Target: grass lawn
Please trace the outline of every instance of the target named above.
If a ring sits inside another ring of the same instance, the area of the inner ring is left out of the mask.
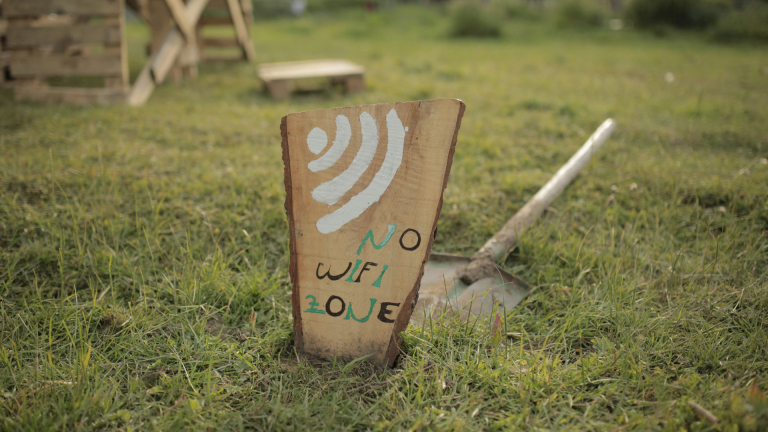
[[[713,44],[697,36],[676,34],[662,39],[628,30],[565,31],[543,23],[508,22],[499,40],[454,40],[444,37],[449,21],[441,12],[402,7],[373,14],[351,14],[256,23],[253,34],[260,62],[344,57],[367,66],[367,92],[348,96],[332,90],[302,94],[282,103],[262,95],[252,64],[205,64],[197,80],[158,88],[145,107],[82,107],[15,103],[7,89],[0,96],[0,430],[238,430],[242,429],[321,430],[767,430],[768,405],[752,385],[768,391],[768,52],[763,46]],[[506,342],[492,348],[486,320],[450,321],[405,331],[403,351],[393,370],[379,370],[360,362],[312,362],[297,357],[292,344],[287,235],[279,129],[280,118],[287,113],[320,108],[447,97],[461,98],[467,104],[434,250],[471,255],[556,171],[606,117],[615,117],[619,129],[578,178],[520,241],[503,266],[532,283],[533,291],[505,320]],[[146,29],[137,23],[129,26],[132,76],[141,68]],[[686,405],[694,400],[720,419],[711,427]]]

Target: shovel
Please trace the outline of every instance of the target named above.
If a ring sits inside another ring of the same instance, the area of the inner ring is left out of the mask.
[[[478,251],[470,258],[453,254],[432,253],[426,265],[419,292],[418,300],[412,316],[417,326],[430,318],[435,319],[449,310],[461,313],[465,318],[469,314],[476,316],[491,312],[498,307],[503,313],[519,304],[529,291],[529,284],[496,265],[514,246],[518,236],[535,222],[544,211],[575,177],[615,129],[615,121],[607,118],[578,151],[533,198],[529,201]]]

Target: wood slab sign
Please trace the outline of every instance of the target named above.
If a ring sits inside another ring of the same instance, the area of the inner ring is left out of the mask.
[[[407,325],[417,298],[420,281],[431,249],[465,105],[459,99],[440,100],[358,106],[289,114],[282,119],[281,130],[290,236],[290,272],[296,349],[300,352],[321,357],[350,359],[368,355],[371,362],[391,366],[399,352],[399,334]]]

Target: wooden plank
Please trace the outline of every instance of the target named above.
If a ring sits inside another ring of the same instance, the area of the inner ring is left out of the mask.
[[[120,48],[121,70],[120,76],[121,80],[121,87],[126,93],[130,86],[129,69],[128,57],[127,38],[123,36],[121,37],[119,46]],[[125,9],[124,0],[120,0],[121,6],[121,11],[118,23],[121,35],[125,35]]]
[[[121,53],[121,45],[119,44],[109,44],[111,45],[106,45],[105,44],[103,53],[106,54],[120,55]]]
[[[209,10],[223,9],[228,10],[228,5],[227,0],[211,0],[206,8],[206,10],[211,11]]]
[[[244,17],[248,25],[252,22],[253,18],[253,5],[251,1],[252,0],[241,0],[241,8],[243,12]]]
[[[270,96],[274,99],[287,99],[292,91],[293,91],[294,85],[293,81],[289,80],[276,80],[265,84]]]
[[[177,0],[169,4],[167,0],[152,0],[149,4],[150,14],[152,18],[150,22],[151,30],[151,53],[155,53],[165,41],[168,33],[176,24],[171,8],[181,6],[182,10],[174,13],[183,16],[179,18],[191,26],[192,36],[184,36],[186,43],[182,49],[181,53],[171,66],[170,75],[177,84],[184,75],[181,68],[188,67],[196,67],[199,62],[199,51],[197,44],[196,26],[186,18],[184,10],[184,4]]]
[[[172,15],[167,5],[164,0],[150,0],[148,3],[148,13],[151,18],[149,22],[151,39],[150,42],[150,52],[155,54],[164,41],[167,34],[173,27]]]
[[[91,43],[120,44],[122,40],[122,33],[119,24],[107,25],[100,24],[98,25],[80,25],[60,27],[16,27],[8,29],[6,38],[7,42],[7,48],[11,49],[20,48],[30,48],[42,45],[78,44]]]
[[[362,74],[358,75],[347,76],[344,80],[344,87],[347,93],[354,93],[362,91],[365,87],[364,82],[364,78]]]
[[[243,52],[243,56],[247,61],[251,62],[255,60],[252,42],[248,27],[246,26],[239,0],[227,0],[234,25],[238,39],[242,47]]]
[[[122,1],[118,0],[6,0],[3,5],[3,14],[8,18],[53,14],[68,15],[85,15],[89,16],[102,15],[117,15],[122,13]]]
[[[195,27],[193,23],[188,20],[185,11],[184,3],[180,0],[165,0],[165,2],[168,7],[176,25],[178,26],[186,40],[191,42],[195,40]]]
[[[122,77],[106,77],[104,78],[105,82],[104,88],[115,89],[122,89],[127,92],[127,88],[124,83]]]
[[[120,89],[66,88],[46,87],[20,86],[14,89],[16,100],[37,101],[51,103],[92,104],[105,105],[125,102],[127,93],[126,89]]]
[[[166,76],[173,66],[186,45],[183,37],[178,29],[175,26],[167,35],[165,41],[160,47],[156,54],[151,58],[149,63],[153,80],[156,83],[162,83]]]
[[[219,54],[205,54],[205,53],[201,55],[201,60],[207,62],[240,62],[243,60],[240,54],[235,55]]]
[[[28,87],[47,88],[48,84],[39,77],[13,77],[13,80],[9,82],[9,86],[16,88],[21,87]]]
[[[190,79],[194,79],[198,77],[198,67],[199,66],[196,65],[192,66],[186,66],[182,67],[182,74],[184,78]]]
[[[210,0],[209,5],[206,7],[206,11],[229,11],[229,5],[227,0]],[[252,13],[252,7],[251,0],[239,0],[241,9],[243,13],[244,17],[247,17],[248,13]]]
[[[189,42],[185,45],[178,57],[177,65],[181,67],[194,67],[196,68],[200,61],[200,52],[196,43],[194,41],[190,43]]]
[[[232,16],[207,16],[201,18],[198,23],[198,27],[207,26],[228,26],[233,25]]]
[[[23,18],[12,18],[6,21],[8,28],[19,27],[25,27],[33,25],[37,18],[31,18],[25,17]]]
[[[119,14],[121,15],[115,16],[100,17],[99,22],[100,24],[109,25],[119,25],[122,19],[124,22],[124,14]],[[85,21],[86,23],[89,21]],[[120,0],[123,1],[125,0]]]
[[[207,38],[203,38],[202,45],[208,47],[227,47],[240,46],[239,40],[231,38],[213,37],[209,37]]]
[[[340,108],[291,114],[283,118],[281,126],[290,245],[290,270],[295,344],[299,352],[329,358],[337,357],[349,359],[368,355],[371,362],[391,366],[399,352],[399,334],[407,326],[417,294],[425,262],[429,256],[465,105],[458,99],[439,100]]]
[[[140,73],[136,80],[132,86],[127,97],[127,104],[134,106],[139,106],[144,104],[148,100],[157,84],[153,80],[150,70],[150,63],[147,63]]]
[[[12,75],[21,77],[28,76],[88,76],[121,75],[123,71],[122,59],[120,55],[111,54],[89,57],[58,55],[53,55],[45,57],[30,56],[26,57],[12,57],[10,66]]]
[[[275,80],[298,79],[326,77],[338,77],[358,75],[363,75],[365,70],[362,66],[343,60],[315,60],[311,61],[290,62],[266,64],[260,66],[258,73],[261,80],[267,82]]]

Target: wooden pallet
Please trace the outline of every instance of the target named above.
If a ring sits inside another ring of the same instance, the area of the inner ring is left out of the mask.
[[[6,84],[6,76],[7,70],[9,63],[10,53],[5,50],[5,37],[7,29],[7,21],[0,19],[0,88]],[[2,0],[0,0],[0,7],[2,7]]]
[[[313,60],[305,61],[264,64],[259,67],[258,75],[272,97],[276,99],[283,99],[289,97],[291,92],[296,89],[302,80],[322,78],[327,78],[333,83],[342,83],[347,92],[356,92],[364,89],[364,67],[345,60]]]
[[[111,103],[124,101],[129,88],[127,54],[124,32],[124,0],[4,0],[3,11],[8,23],[4,47],[10,55],[7,60],[16,99],[74,103]],[[50,86],[48,80],[55,77],[103,77],[104,86],[97,88],[59,87]]]
[[[196,76],[200,53],[197,43],[201,26],[210,25],[197,23],[209,4],[214,8],[226,8],[236,36],[234,45],[241,49],[243,58],[252,61],[253,50],[248,27],[252,20],[250,0],[0,0],[8,23],[7,35],[0,49],[0,72],[5,65],[10,73],[17,99],[79,103],[102,103],[127,102],[132,105],[143,105],[156,87],[170,74],[179,78],[181,74]],[[149,60],[133,85],[129,89],[124,10],[126,4],[148,20],[152,29],[152,39]],[[52,87],[48,81],[51,77],[70,77],[76,76],[100,77],[104,79],[104,87],[97,88]],[[223,45],[222,41],[208,41],[210,46]]]

